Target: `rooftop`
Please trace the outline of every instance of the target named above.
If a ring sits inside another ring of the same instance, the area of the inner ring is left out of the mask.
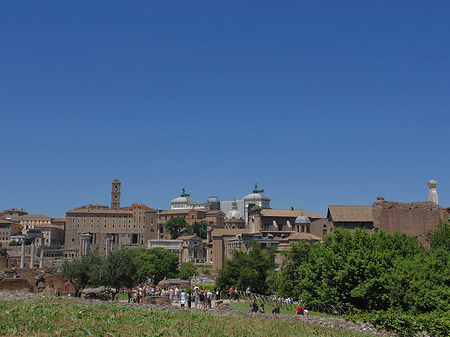
[[[337,205],[328,206],[328,218],[330,218],[335,222],[373,222],[372,206],[351,206]]]

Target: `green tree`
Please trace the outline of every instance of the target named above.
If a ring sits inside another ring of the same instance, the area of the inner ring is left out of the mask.
[[[138,256],[135,249],[122,249],[111,253],[104,259],[100,269],[100,273],[98,273],[96,278],[91,281],[94,283],[111,288],[112,301],[122,287],[133,287],[137,282],[139,277],[138,273],[139,265]]]
[[[275,268],[274,256],[276,247],[274,246],[270,247],[267,251],[263,251],[258,243],[254,241],[249,252],[245,253],[241,251],[234,251],[231,259],[225,261],[225,267],[219,271],[219,275],[217,281],[217,285],[225,290],[234,285],[238,289],[246,289],[249,285],[254,293],[266,294],[269,288],[267,280]]]
[[[359,230],[352,234],[345,230],[337,229],[333,234],[325,237],[323,244],[308,244],[303,242],[293,245],[293,250],[287,253],[280,277],[278,291],[282,295],[304,300],[308,303],[325,303],[348,306],[364,309],[380,309],[385,310],[391,307],[399,307],[405,310],[421,310],[415,293],[420,293],[424,299],[431,295],[436,297],[437,291],[430,280],[437,277],[426,272],[436,260],[428,257],[424,248],[413,238],[401,233],[389,234],[382,231],[372,234]],[[418,287],[422,281],[427,287]],[[434,290],[427,293],[426,288]]]
[[[181,263],[179,270],[179,278],[185,280],[186,280],[195,275],[198,275],[197,268],[192,261],[187,262]]]
[[[449,251],[450,251],[450,224],[441,220],[440,220],[439,224],[436,229],[431,238],[430,244],[432,249],[443,249]]]
[[[194,222],[191,227],[192,227],[192,233],[198,236],[203,239],[206,239],[207,237],[207,228],[208,224],[206,221],[203,221],[199,222]]]
[[[153,248],[148,250],[143,250],[139,256],[139,263],[140,267],[138,273],[141,278],[151,278],[156,286],[156,284],[165,278],[175,278],[178,274],[178,269],[179,259],[177,255],[169,252],[169,251],[163,248]]]
[[[185,235],[188,230],[188,226],[184,218],[182,217],[174,217],[166,222],[165,227],[166,232],[170,233],[172,239],[176,239],[180,236]]]
[[[63,278],[68,280],[69,282],[73,284],[75,291],[74,296],[76,297],[80,296],[82,290],[87,286],[93,284],[93,281],[98,266],[102,265],[102,259],[99,255],[97,251],[92,251],[89,255],[85,255],[70,262],[69,261],[65,261],[62,267],[62,274]]]

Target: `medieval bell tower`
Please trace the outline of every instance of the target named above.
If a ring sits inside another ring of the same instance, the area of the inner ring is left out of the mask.
[[[121,182],[117,179],[117,175],[116,177],[112,182],[111,202],[111,209],[120,209],[120,197],[121,193],[120,190],[121,186]]]

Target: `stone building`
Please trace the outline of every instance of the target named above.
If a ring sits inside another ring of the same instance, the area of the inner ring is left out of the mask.
[[[233,203],[232,208],[227,214],[225,217],[224,224],[224,228],[227,229],[240,229],[245,228],[245,220],[244,218],[239,211],[237,205],[236,199],[234,199]]]
[[[298,216],[304,216],[308,217],[310,221],[313,221],[324,218],[322,216],[310,213],[303,209],[295,209],[292,207],[289,209],[265,209],[257,205],[250,204],[248,210],[250,232],[262,232],[271,233],[276,236],[281,236],[284,234],[287,236],[294,232],[298,231],[295,227],[295,221]]]
[[[186,236],[182,236],[176,239],[182,241],[182,253],[181,262],[187,262],[191,261],[195,263],[202,263],[206,261],[206,253],[205,248],[203,245],[203,240],[196,235],[190,235]]]
[[[148,240],[148,244],[147,248],[149,249],[156,248],[163,248],[169,251],[169,252],[177,255],[181,264],[182,260],[183,246],[183,242],[182,240],[174,239],[176,240],[170,239],[150,239],[152,240]]]
[[[327,217],[333,228],[343,228],[348,230],[351,232],[355,232],[357,228],[364,229],[370,232],[373,232],[374,225],[373,223],[372,206],[358,205],[355,206],[351,205],[329,205],[328,208]]]
[[[21,233],[22,227],[19,222],[4,218],[0,218],[0,242],[2,246],[9,246],[10,243],[12,239],[10,238],[13,236],[19,235]]]
[[[79,207],[66,212],[65,249],[76,249],[81,253],[82,242],[82,237],[87,235],[89,238],[90,249],[98,248],[106,252],[106,247],[108,241],[112,248],[116,249],[123,246],[138,247],[143,247],[147,245],[148,240],[157,238],[157,211],[142,204],[138,203],[134,203],[129,207],[120,207],[120,191],[121,183],[117,178],[112,182],[111,203],[111,207],[96,205],[88,205]]]
[[[172,200],[171,201],[171,210],[208,210],[208,203],[200,203],[190,198],[191,193],[186,193],[186,191],[184,187],[183,186],[181,196],[176,198]]]
[[[448,221],[448,214],[444,208],[433,202],[428,201],[418,202],[404,203],[392,201],[386,201],[380,197],[373,205],[373,222],[375,230],[383,230],[389,233],[401,232],[413,237],[417,238],[419,242],[428,247],[433,232],[435,231],[440,220]]]
[[[169,233],[165,233],[165,230],[164,230],[166,222],[173,218],[178,217],[184,218],[187,224],[190,225],[194,224],[196,222],[206,221],[209,226],[223,226],[225,214],[219,210],[211,210],[189,209],[174,209],[170,210],[160,210],[158,213],[158,219],[157,219],[160,238],[166,237],[167,238],[170,236]]]

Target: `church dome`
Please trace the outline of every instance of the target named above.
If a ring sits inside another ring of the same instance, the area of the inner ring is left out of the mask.
[[[173,204],[192,204],[197,202],[188,197],[183,196],[182,198],[181,196],[171,200],[172,205]]]
[[[227,213],[226,218],[229,219],[238,219],[242,218],[241,213],[236,209],[232,209]]]
[[[230,220],[233,219],[242,219],[242,215],[241,214],[238,210],[237,208],[237,204],[236,199],[234,199],[232,204],[232,208],[227,214],[225,218]]]
[[[295,220],[295,224],[310,224],[311,222],[307,216],[301,215],[302,216],[298,216]]]
[[[253,194],[246,195],[243,199],[247,201],[248,200],[261,200],[270,201],[271,199],[263,194],[261,193],[251,193]]]

